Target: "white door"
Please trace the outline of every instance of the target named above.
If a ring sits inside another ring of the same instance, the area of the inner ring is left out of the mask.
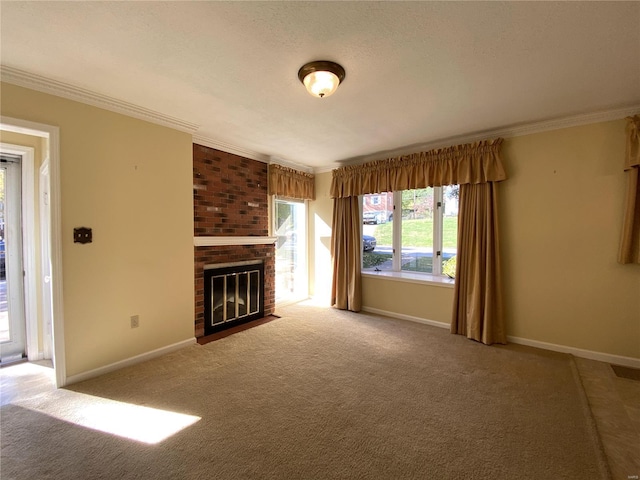
[[[0,250],[0,305],[0,362],[5,363],[21,359],[25,354],[25,331],[26,327],[24,313],[24,277],[22,257],[21,182],[21,172],[20,157],[3,154],[0,158]]]

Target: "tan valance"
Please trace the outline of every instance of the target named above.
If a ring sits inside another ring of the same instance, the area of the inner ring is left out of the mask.
[[[503,139],[499,138],[439,149],[391,158],[358,165],[342,167],[333,171],[331,194],[332,198],[338,198],[368,194],[456,184],[475,184],[505,180],[506,174],[502,163],[500,151]]]
[[[315,199],[315,186],[314,175],[275,164],[270,164],[268,178],[270,195],[276,195],[288,198],[311,200]]]

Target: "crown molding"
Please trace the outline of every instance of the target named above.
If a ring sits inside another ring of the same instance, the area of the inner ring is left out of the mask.
[[[333,163],[332,165],[320,167],[314,167],[313,169],[313,173],[316,174],[328,173],[334,170],[343,166],[351,165],[359,163],[365,163],[363,162],[355,162],[353,163]]]
[[[204,136],[195,134],[197,135],[193,135],[193,143],[222,151],[269,164],[275,164],[297,170],[312,174],[314,172],[312,167],[280,158],[263,154]]]
[[[285,167],[311,174],[315,173],[314,172],[314,168],[309,166],[294,162],[290,161],[277,157],[271,157],[269,164],[276,164]]]
[[[270,163],[270,156],[257,152],[240,147],[217,140],[200,135],[193,135],[193,143],[222,151],[265,163]]]
[[[4,65],[0,65],[0,79],[4,82],[72,100],[149,122],[192,134],[199,129],[199,125],[173,117],[101,94],[11,67]]]
[[[622,119],[626,117],[640,112],[640,104],[632,104],[616,108],[586,113],[576,115],[561,117],[530,123],[505,127],[498,129],[489,131],[474,135],[474,141],[489,137],[495,137],[510,138],[579,126],[610,121]]]
[[[450,137],[420,144],[416,144],[395,149],[376,153],[364,156],[354,157],[338,162],[334,162],[333,166],[314,168],[314,173],[325,173],[344,166],[360,164],[373,161],[396,157],[409,154],[457,145],[461,145],[491,138],[511,138],[597,123],[617,120],[637,114],[640,110],[640,104],[633,104],[628,106],[576,115],[555,118],[531,123],[508,126],[496,129],[487,130]]]

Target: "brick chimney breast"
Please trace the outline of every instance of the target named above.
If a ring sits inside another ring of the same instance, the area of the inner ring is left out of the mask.
[[[193,144],[193,177],[194,237],[267,237],[269,217],[267,190],[268,183],[267,164],[204,146]],[[273,313],[275,306],[275,248],[273,244],[246,245],[195,246],[195,337],[204,336],[204,266],[210,264],[256,260],[262,260],[264,265],[264,316]]]

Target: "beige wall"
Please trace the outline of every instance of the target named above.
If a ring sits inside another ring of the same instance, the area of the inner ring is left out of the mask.
[[[2,115],[59,127],[62,211],[62,233],[64,320],[67,375],[71,376],[192,338],[194,333],[192,170],[192,140],[191,135],[83,104],[2,83]],[[73,244],[73,228],[82,226],[93,228],[93,244]],[[140,328],[130,329],[131,315],[140,315]]]
[[[622,169],[625,140],[625,121],[620,120],[507,139],[502,150],[509,179],[499,185],[502,266],[508,336],[616,355],[640,358],[640,265],[617,265],[616,260],[621,223],[625,179]],[[453,289],[364,277],[363,282],[363,304],[367,307],[445,323],[450,323]],[[318,199],[313,207],[330,221],[331,202],[328,195],[331,173],[317,175]],[[319,286],[324,280],[316,261],[316,291],[327,288]]]
[[[625,144],[625,120],[619,120],[509,139],[505,142],[503,156],[509,179],[500,185],[501,240],[508,335],[600,352],[640,358],[640,266],[616,264],[626,180],[622,170]]]
[[[33,148],[34,157],[33,176],[34,174],[33,202],[34,210],[33,214],[34,224],[34,237],[35,259],[36,294],[37,300],[36,311],[38,334],[38,352],[43,352],[43,322],[42,299],[42,288],[40,279],[42,278],[41,260],[40,221],[40,205],[39,170],[45,158],[47,150],[47,140],[42,137],[28,135],[4,131],[0,131],[0,142],[2,143]]]
[[[447,286],[427,286],[415,283],[393,281],[379,277],[371,277],[363,276],[363,303],[365,307],[377,309],[387,312],[392,312],[407,316],[438,322],[449,325],[451,321],[453,296],[453,287]]]

